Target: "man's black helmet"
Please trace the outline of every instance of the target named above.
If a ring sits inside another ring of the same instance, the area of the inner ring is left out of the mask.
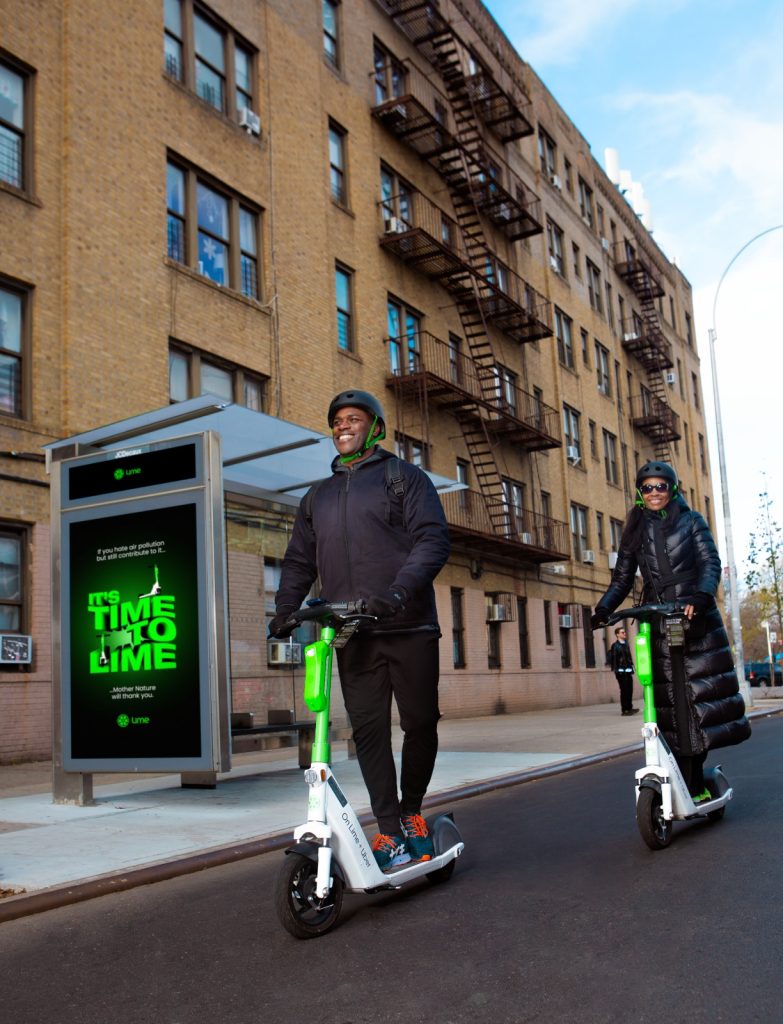
[[[351,389],[343,391],[335,396],[329,406],[327,417],[328,425],[332,428],[335,417],[339,409],[350,406],[362,409],[372,417],[376,417],[384,430],[385,426],[385,417],[383,409],[379,401],[372,395],[365,391]]]
[[[678,483],[677,473],[669,463],[653,460],[645,463],[637,472],[635,485],[637,490],[644,481],[644,480],[655,477],[661,478],[669,482],[669,483],[674,494]]]

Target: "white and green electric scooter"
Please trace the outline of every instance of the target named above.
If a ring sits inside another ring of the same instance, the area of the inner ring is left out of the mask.
[[[639,831],[645,843],[654,851],[668,846],[672,839],[673,821],[705,818],[715,821],[723,817],[726,803],[733,798],[733,791],[719,766],[705,770],[704,775],[710,798],[696,802],[691,795],[669,746],[658,728],[653,693],[652,624],[657,618],[662,621],[671,654],[674,687],[685,686],[683,650],[688,622],[684,615],[683,602],[667,602],[620,609],[610,616],[607,626],[626,619],[635,619],[639,624],[639,632],[635,640],[636,670],[643,688],[644,708],[642,735],[644,743],[645,765],[636,771],[636,815]]]
[[[329,724],[333,651],[348,642],[361,623],[375,620],[364,612],[364,601],[335,604],[315,600],[292,615],[287,625],[292,627],[306,621],[319,622],[320,638],[305,648],[304,704],[316,715],[311,766],[303,772],[308,788],[307,821],[294,830],[294,845],[289,848],[277,881],[276,904],[281,923],[293,936],[303,939],[319,936],[330,930],[338,921],[344,892],[367,893],[398,889],[406,883],[424,877],[432,884],[448,881],[464,845],[451,814],[440,814],[427,822],[436,854],[430,859],[408,863],[387,872],[381,872],[357,816],[334,777],[330,764]]]

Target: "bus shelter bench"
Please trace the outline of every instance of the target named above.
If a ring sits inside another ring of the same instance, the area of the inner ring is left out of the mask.
[[[298,735],[298,758],[299,768],[310,768],[312,747],[315,736],[315,722],[304,720],[296,721],[274,721],[258,725],[231,725],[232,747],[235,752],[240,752],[238,740],[255,736],[274,735]]]

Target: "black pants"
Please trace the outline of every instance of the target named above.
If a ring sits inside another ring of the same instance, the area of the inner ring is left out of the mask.
[[[632,710],[633,679],[633,672],[615,672],[620,691],[621,711],[628,711]]]
[[[357,635],[343,648],[336,651],[345,704],[351,724],[360,768],[380,831],[386,834],[400,833],[400,814],[418,814],[431,778],[438,748],[437,723],[439,719],[438,696],[439,665],[438,634],[434,631],[384,636]],[[397,790],[397,775],[391,747],[391,696],[396,700],[404,735],[399,800]]]
[[[707,757],[707,753],[688,756],[676,754],[675,758],[691,795],[698,796],[705,790],[705,781],[703,771],[703,767]]]

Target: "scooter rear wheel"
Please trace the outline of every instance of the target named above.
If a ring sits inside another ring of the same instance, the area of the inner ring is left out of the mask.
[[[324,898],[317,897],[315,891],[317,866],[315,862],[300,854],[293,853],[287,855],[278,875],[276,893],[276,909],[282,925],[290,934],[299,939],[306,939],[319,936],[330,930],[337,923],[343,900],[343,881],[334,874],[332,881],[332,887]]]
[[[644,787],[640,791],[636,806],[637,823],[642,838],[649,848],[653,850],[662,849],[669,845],[672,837],[672,822],[663,818],[662,800],[660,793],[652,788]]]

